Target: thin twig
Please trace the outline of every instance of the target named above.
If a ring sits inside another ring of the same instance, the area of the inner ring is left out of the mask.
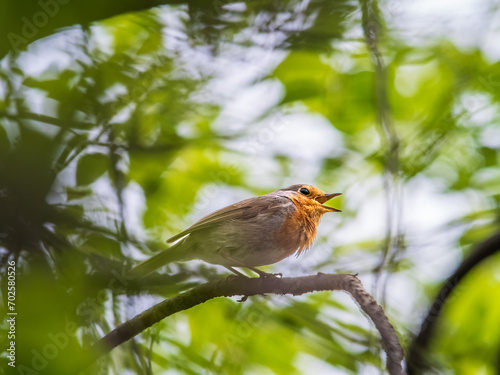
[[[62,119],[42,114],[26,111],[22,111],[14,115],[9,113],[5,111],[0,111],[0,117],[4,117],[15,120],[24,119],[37,121],[52,125],[59,127],[66,128],[75,134],[80,134],[72,129],[72,128],[89,130],[94,126],[94,124],[73,120],[66,119]]]
[[[383,248],[382,258],[377,268],[374,290],[376,291],[379,278],[388,259],[394,259],[400,247],[399,240],[399,221],[402,216],[400,198],[400,193],[397,182],[399,167],[399,138],[391,120],[391,111],[387,91],[387,69],[378,45],[383,26],[379,8],[376,0],[360,0],[362,15],[362,25],[365,39],[375,71],[375,89],[378,121],[386,146],[384,166],[384,189],[387,203],[386,224],[386,236]],[[396,248],[391,258],[390,251],[392,247]],[[385,299],[385,293],[382,293],[382,306]],[[393,232],[394,222],[397,226]]]

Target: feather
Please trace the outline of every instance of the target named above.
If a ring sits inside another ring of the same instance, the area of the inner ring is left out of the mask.
[[[190,260],[190,258],[186,255],[190,254],[182,249],[182,242],[178,242],[180,243],[174,245],[167,249],[162,251],[150,258],[140,263],[128,271],[128,274],[135,277],[142,278],[146,276],[154,271],[159,268],[168,263],[177,261]]]
[[[165,242],[170,243],[174,242],[191,233],[202,230],[212,228],[226,221],[235,220],[249,219],[261,214],[270,213],[289,205],[293,205],[293,203],[288,199],[283,200],[283,196],[274,196],[271,194],[250,198],[223,208],[202,218],[197,222],[182,232],[170,238]]]

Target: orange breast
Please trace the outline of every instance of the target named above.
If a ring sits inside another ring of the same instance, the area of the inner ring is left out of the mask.
[[[308,198],[296,195],[290,197],[296,207],[295,212],[287,217],[284,221],[281,232],[277,237],[277,244],[281,249],[285,250],[288,256],[297,251],[299,254],[311,246],[315,239],[319,222],[325,211],[318,202],[313,201]]]

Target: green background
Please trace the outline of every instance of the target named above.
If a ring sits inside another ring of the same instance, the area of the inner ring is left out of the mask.
[[[356,273],[386,312],[398,332],[404,348],[409,349],[436,295],[450,275],[475,246],[499,230],[500,168],[500,66],[498,6],[495,2],[299,1],[46,1],[1,2],[0,11],[0,236],[2,315],[0,352],[7,348],[7,261],[16,260],[17,374],[69,374],[85,357],[82,351],[118,325],[156,303],[204,282],[226,277],[226,269],[196,261],[170,265],[145,281],[124,280],[120,275],[134,264],[166,247],[164,241],[214,210],[237,201],[296,183],[310,183],[329,193],[344,193],[331,204],[344,212],[325,216],[314,247],[305,254],[263,269],[291,276],[324,273]],[[87,374],[371,374],[386,370],[378,333],[347,294],[322,292],[303,296],[258,296],[239,304],[236,298],[214,300],[168,318],[102,357]],[[425,359],[430,363],[426,373],[491,374],[499,372],[500,332],[500,258],[496,254],[472,269],[453,291],[437,321]],[[5,351],[1,359],[2,369],[8,370]]]

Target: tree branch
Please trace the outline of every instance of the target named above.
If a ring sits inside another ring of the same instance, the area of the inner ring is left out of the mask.
[[[276,277],[258,278],[229,277],[225,279],[210,282],[198,286],[173,298],[165,300],[122,324],[106,335],[92,347],[90,359],[87,366],[102,355],[107,353],[117,346],[129,340],[149,327],[167,317],[217,297],[227,297],[239,295],[249,296],[269,293],[282,295],[286,294],[299,295],[316,291],[337,290],[344,290],[351,294],[360,307],[371,319],[380,333],[383,346],[387,353],[387,367],[390,374],[402,374],[401,362],[404,355],[394,328],[390,323],[383,310],[364,288],[357,276],[345,274],[337,275],[318,273],[317,275],[292,278],[280,278]]]
[[[441,312],[448,298],[461,280],[478,264],[482,261],[500,250],[500,231],[478,245],[472,253],[466,258],[462,262],[456,270],[448,279],[435,298],[424,321],[421,326],[420,332],[410,347],[408,355],[408,370],[409,374],[420,374],[427,365],[423,355],[433,335],[435,323]]]
[[[398,135],[391,118],[391,111],[387,86],[388,86],[387,69],[383,55],[379,48],[380,41],[384,27],[383,20],[377,0],[359,0],[361,6],[362,24],[366,44],[374,67],[376,108],[377,120],[381,134],[381,139],[384,143],[384,169],[383,180],[386,203],[386,230],[381,259],[377,267],[378,271],[375,278],[374,289],[376,291],[385,266],[391,264],[401,249],[399,236],[402,213],[401,208],[401,199],[399,191],[398,177],[400,168],[399,161],[399,153],[400,143]],[[383,292],[381,304],[384,304],[385,294]],[[385,282],[387,284],[388,276]]]

